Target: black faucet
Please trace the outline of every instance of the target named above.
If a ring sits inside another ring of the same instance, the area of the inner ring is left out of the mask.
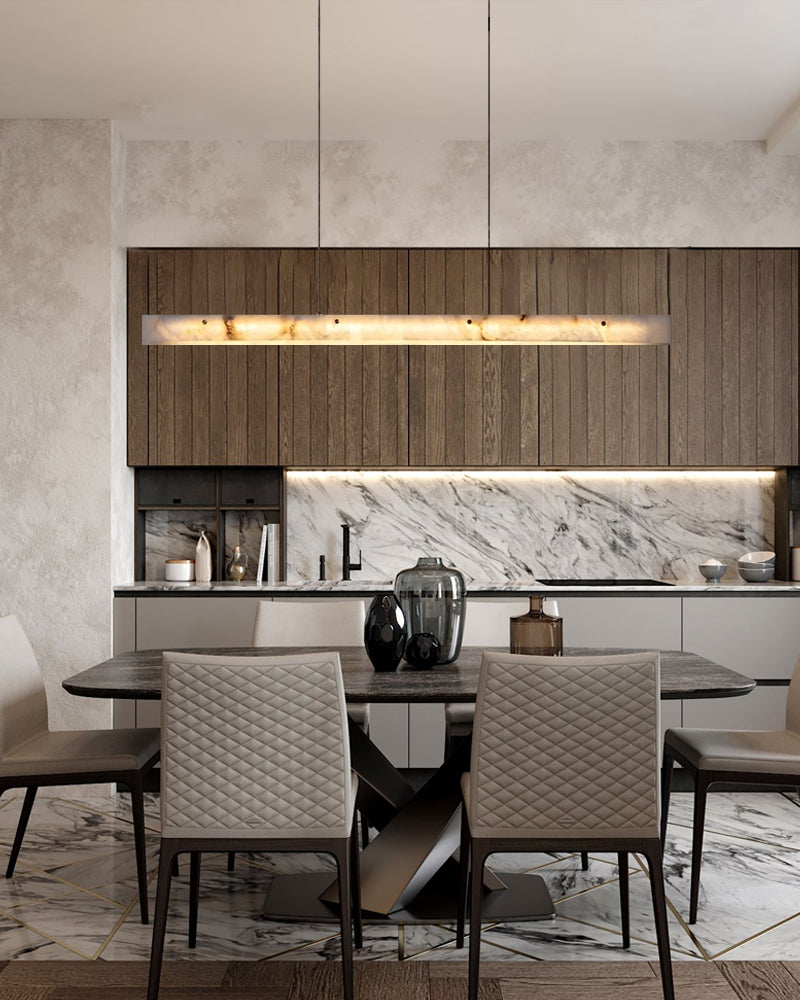
[[[358,562],[351,562],[350,557],[350,525],[346,524],[342,524],[343,538],[342,565],[342,580],[350,580],[350,574],[351,570],[361,570],[362,566],[361,555],[361,551],[359,548],[359,558]]]

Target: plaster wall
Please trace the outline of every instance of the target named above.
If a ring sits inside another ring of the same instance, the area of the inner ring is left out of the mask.
[[[491,246],[797,246],[800,242],[800,156],[767,155],[762,142],[493,142],[492,146],[491,201]],[[317,148],[314,142],[133,141],[128,143],[128,243],[132,246],[244,246],[317,245]],[[487,242],[487,167],[485,142],[325,142],[322,149],[321,236],[325,246],[485,246]]]
[[[43,667],[54,728],[103,727],[110,725],[110,702],[77,700],[60,689],[61,679],[109,655],[111,642],[110,487],[110,392],[111,233],[110,228],[111,128],[107,121],[0,121],[0,425],[3,429],[0,465],[0,615],[17,614]]]

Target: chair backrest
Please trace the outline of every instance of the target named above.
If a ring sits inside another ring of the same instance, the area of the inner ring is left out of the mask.
[[[0,756],[5,755],[26,742],[48,730],[48,707],[43,677],[34,652],[16,616],[12,615],[0,619]]]
[[[484,652],[476,705],[469,793],[470,823],[474,836],[539,837],[546,839],[658,837],[659,813],[659,658],[657,652],[591,657],[540,657]]]
[[[800,658],[798,656],[788,690],[787,696],[786,717],[786,729],[800,735]]]
[[[275,657],[182,654],[164,651],[162,664],[161,777],[162,837],[249,838],[347,837],[352,819],[352,791],[343,684],[338,653],[331,652]]]
[[[362,645],[366,608],[363,601],[328,598],[316,600],[297,599],[287,600],[261,600],[257,602],[252,638],[252,646],[319,646]]]

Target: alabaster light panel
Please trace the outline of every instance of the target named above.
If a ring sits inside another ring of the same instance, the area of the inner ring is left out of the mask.
[[[508,315],[476,316],[406,315],[279,316],[275,315],[206,316],[146,315],[142,319],[142,344],[156,346],[201,344],[218,346],[277,345],[348,345],[361,346],[395,344],[464,345],[469,344],[612,345],[670,344],[671,317],[650,315],[628,316]]]

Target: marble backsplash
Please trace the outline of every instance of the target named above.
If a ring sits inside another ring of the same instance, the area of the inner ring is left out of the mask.
[[[352,579],[388,580],[422,555],[437,555],[476,582],[500,581],[534,577],[604,578],[608,577],[700,581],[697,564],[713,556],[729,564],[727,579],[736,579],[736,559],[745,552],[773,547],[774,474],[769,472],[592,472],[573,473],[545,472],[288,472],[286,483],[286,579],[318,579],[319,555],[326,555],[328,579],[341,579],[341,523],[351,524],[351,559],[356,562],[360,548],[363,568]]]

